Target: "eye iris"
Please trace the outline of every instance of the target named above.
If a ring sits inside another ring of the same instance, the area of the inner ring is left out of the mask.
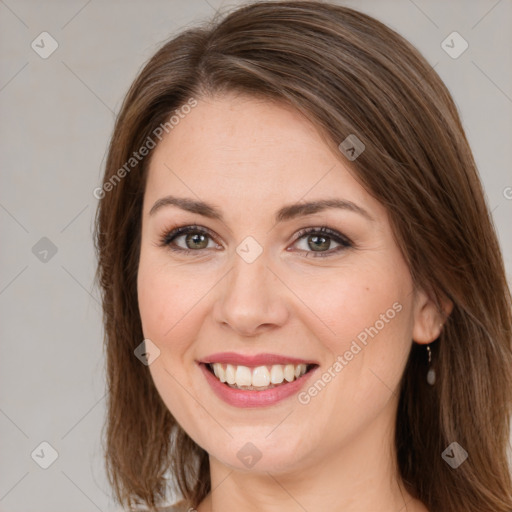
[[[206,235],[198,233],[192,233],[194,234],[190,234],[186,235],[186,246],[192,249],[197,249],[206,248],[208,244],[208,241]],[[197,244],[200,246],[194,246],[190,247],[189,242],[192,242],[193,244]]]
[[[324,249],[328,249],[330,244],[330,239],[327,237],[316,235],[311,235],[308,239],[308,244],[310,248],[314,251],[318,251]],[[317,245],[311,245],[311,241],[313,241],[313,244],[319,244]]]

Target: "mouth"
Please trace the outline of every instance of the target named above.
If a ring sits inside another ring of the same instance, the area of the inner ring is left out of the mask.
[[[295,364],[291,363],[287,364],[280,364],[253,366],[249,366],[230,364],[216,363],[201,363],[219,382],[224,384],[229,388],[246,391],[263,391],[284,386],[301,378],[318,367],[318,364]]]

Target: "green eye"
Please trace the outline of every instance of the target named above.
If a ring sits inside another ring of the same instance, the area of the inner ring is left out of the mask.
[[[340,233],[325,226],[319,227],[307,228],[299,232],[294,245],[303,240],[306,242],[306,246],[298,250],[314,257],[327,257],[353,246],[352,242],[346,237]],[[221,247],[216,242],[209,230],[195,225],[189,225],[176,228],[164,234],[161,239],[161,245],[170,248],[171,250],[186,254],[194,252],[199,253],[204,249]],[[181,245],[176,242],[183,238]],[[333,243],[338,246],[334,248],[331,247]]]
[[[307,253],[311,253],[313,257],[322,257],[329,256],[340,251],[353,246],[352,242],[346,237],[340,233],[324,226],[317,228],[308,228],[299,232],[296,243],[305,239],[307,245],[305,249],[298,249]],[[332,242],[338,245],[338,247],[331,249]]]
[[[207,249],[210,241],[216,246],[209,231],[198,226],[184,226],[175,229],[163,235],[160,245],[169,247],[172,250],[187,253],[193,251],[199,252],[203,249]],[[185,247],[179,245],[175,242],[183,237]]]

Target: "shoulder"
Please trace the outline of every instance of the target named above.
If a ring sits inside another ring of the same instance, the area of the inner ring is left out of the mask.
[[[159,509],[159,512],[187,512],[190,510],[186,505],[186,501],[182,500],[173,505],[165,508]]]

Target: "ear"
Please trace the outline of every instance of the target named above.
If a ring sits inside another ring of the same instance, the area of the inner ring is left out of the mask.
[[[420,344],[426,344],[430,343],[439,337],[446,319],[450,314],[453,308],[453,302],[446,297],[442,297],[438,303],[433,297],[433,293],[428,293],[424,290],[419,290],[415,292],[414,310],[413,341]]]

